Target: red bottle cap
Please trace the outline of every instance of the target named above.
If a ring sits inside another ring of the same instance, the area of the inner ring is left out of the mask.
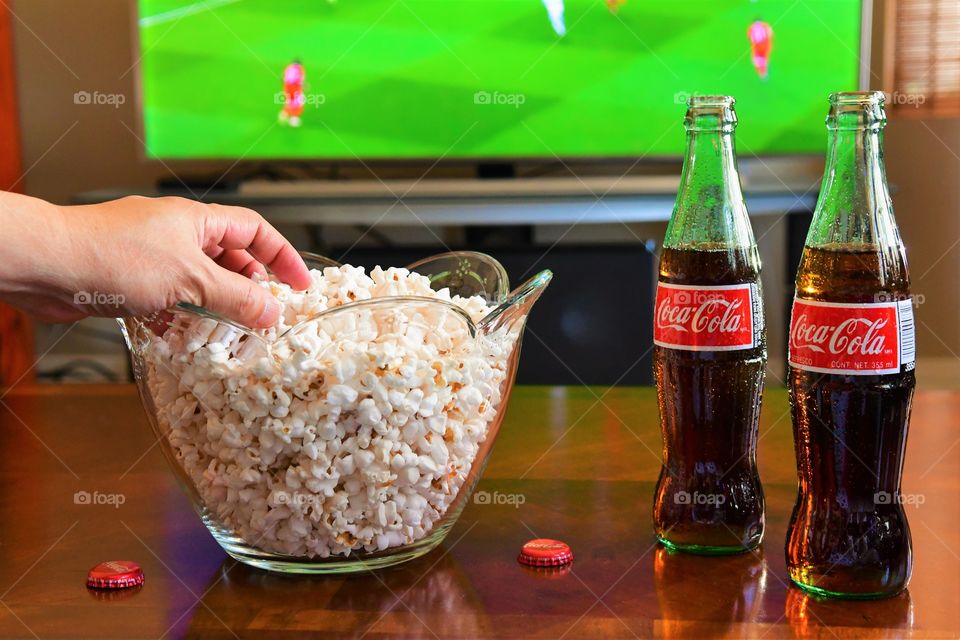
[[[573,561],[573,553],[569,546],[561,541],[550,539],[535,539],[524,544],[518,557],[518,562],[529,566],[540,567],[554,567],[566,565]]]
[[[144,575],[139,565],[135,562],[122,560],[116,560],[98,564],[89,570],[87,580],[87,586],[99,589],[120,589],[142,585],[144,581]]]

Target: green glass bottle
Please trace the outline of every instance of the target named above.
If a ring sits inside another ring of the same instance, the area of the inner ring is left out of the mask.
[[[913,313],[905,251],[893,215],[883,162],[882,132],[886,122],[882,92],[832,94],[829,101],[827,161],[821,191],[797,275],[790,334],[789,383],[799,482],[798,497],[788,529],[786,547],[787,565],[791,580],[806,590],[822,595],[868,598],[892,595],[904,589],[911,572],[911,537],[903,508],[900,484],[911,403],[915,385],[915,357]]]
[[[764,530],[764,499],[756,465],[757,430],[766,360],[766,341],[760,282],[760,261],[742,193],[734,148],[735,111],[733,98],[725,96],[692,96],[686,114],[687,145],[680,187],[660,259],[654,323],[654,364],[663,441],[663,463],[654,498],[653,518],[656,536],[667,548],[703,554],[738,553],[758,546]]]

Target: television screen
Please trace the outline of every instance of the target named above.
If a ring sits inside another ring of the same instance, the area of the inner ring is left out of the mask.
[[[330,159],[556,159],[675,156],[682,153],[684,101],[690,93],[731,94],[737,98],[739,151],[751,154],[820,153],[825,145],[824,119],[828,92],[858,88],[861,9],[859,0],[317,0],[138,0],[142,116],[147,156],[158,158]]]

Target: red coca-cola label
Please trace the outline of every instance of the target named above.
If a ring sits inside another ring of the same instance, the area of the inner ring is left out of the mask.
[[[753,348],[756,344],[755,304],[759,302],[755,293],[755,286],[748,283],[718,286],[692,286],[671,284],[660,282],[657,289],[654,322],[654,342],[658,346],[685,350],[706,351],[736,350]]]
[[[912,302],[908,300],[864,304],[832,303],[795,299],[792,311],[789,348],[789,361],[792,366],[809,371],[839,374],[870,375],[899,373],[902,366],[914,364],[915,356]]]

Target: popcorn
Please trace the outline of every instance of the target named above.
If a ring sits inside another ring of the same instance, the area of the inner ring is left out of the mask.
[[[464,315],[476,323],[492,310],[482,297],[463,298],[432,289],[428,277],[399,268],[373,269],[368,276],[362,268],[345,266],[311,271],[312,285],[302,292],[270,279],[258,281],[282,304],[278,326],[248,335],[232,327],[190,314],[177,314],[163,335],[153,337],[146,351],[146,376],[161,428],[185,474],[192,480],[210,518],[256,548],[301,559],[380,551],[412,543],[431,534],[458,496],[498,411],[519,329],[504,328],[489,335],[472,336]],[[386,300],[394,296],[429,298],[454,305]],[[360,303],[312,321],[319,313],[352,303]]]

